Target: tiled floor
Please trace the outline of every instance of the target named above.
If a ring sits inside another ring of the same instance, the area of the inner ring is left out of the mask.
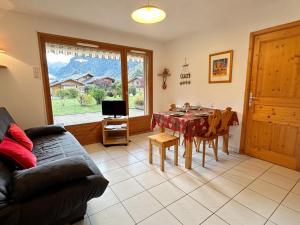
[[[127,146],[110,147],[106,148],[100,144],[85,146],[87,150],[110,183],[103,196],[88,202],[88,208],[85,220],[76,225],[129,225],[133,224],[146,225],[178,225],[182,224],[191,225],[201,224],[208,225],[243,224],[268,224],[289,225],[300,224],[300,173],[270,163],[246,156],[232,153],[228,156],[219,151],[219,160],[217,163],[213,158],[212,151],[208,151],[208,155],[205,169],[200,164],[202,156],[194,151],[193,156],[193,170],[184,169],[184,159],[182,158],[183,148],[180,148],[180,155],[179,166],[173,166],[173,149],[167,151],[167,159],[164,173],[159,170],[159,157],[158,150],[154,150],[154,165],[149,165],[147,158],[147,133],[131,137],[132,142]]]

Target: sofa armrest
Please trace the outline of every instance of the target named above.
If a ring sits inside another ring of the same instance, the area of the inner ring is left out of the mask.
[[[13,177],[12,197],[18,201],[21,201],[29,198],[44,191],[49,188],[54,187],[59,187],[59,185],[62,185],[78,179],[86,179],[87,176],[94,175],[94,173],[88,165],[85,160],[82,156],[74,156],[55,161],[32,168],[18,171],[15,171]]]
[[[66,132],[66,130],[63,125],[46,125],[44,126],[37,127],[26,129],[25,131],[26,135],[31,139],[34,139],[40,137],[49,135],[58,134]]]

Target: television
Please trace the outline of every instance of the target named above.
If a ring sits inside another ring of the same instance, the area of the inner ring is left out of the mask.
[[[104,100],[106,101],[102,101],[102,115],[109,116],[114,116],[115,118],[118,116],[125,116],[127,115],[126,110],[126,101],[122,100],[118,100],[114,101],[110,100]]]

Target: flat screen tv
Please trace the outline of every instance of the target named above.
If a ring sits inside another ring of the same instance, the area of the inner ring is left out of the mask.
[[[121,100],[118,100],[114,101],[102,101],[102,115],[109,116],[114,116],[116,118],[118,116],[126,116],[126,101]]]

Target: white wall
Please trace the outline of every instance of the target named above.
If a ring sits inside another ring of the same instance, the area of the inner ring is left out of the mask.
[[[246,77],[248,53],[249,41],[250,32],[269,27],[293,21],[300,19],[298,11],[292,8],[289,13],[279,14],[275,13],[266,15],[266,20],[246,23],[239,26],[229,27],[222,29],[213,28],[209,31],[203,31],[195,34],[180,38],[171,42],[166,45],[165,53],[168,60],[166,65],[170,70],[171,76],[167,82],[168,88],[165,93],[164,98],[164,106],[166,110],[170,103],[182,104],[185,102],[189,102],[194,105],[198,104],[209,107],[212,105],[217,108],[224,108],[228,106],[232,107],[238,114],[240,125],[231,128],[231,134],[230,147],[237,151],[239,148],[242,118],[244,98],[244,93]],[[234,49],[233,66],[233,72],[232,83],[216,84],[208,84],[208,66],[209,54],[229,50]],[[187,61],[190,65],[191,79],[191,85],[179,86],[180,79],[179,76],[181,72],[185,57],[187,57]]]
[[[64,20],[55,19],[32,16],[24,14],[4,11],[0,10],[0,47],[7,50],[7,54],[0,54],[0,65],[6,65],[8,69],[0,69],[0,106],[5,106],[20,125],[24,128],[41,125],[46,123],[46,116],[44,102],[42,79],[37,79],[33,77],[32,66],[40,66],[37,32],[42,32],[68,36],[93,40],[97,41],[150,49],[154,50],[154,111],[160,111],[162,102],[158,100],[160,99],[160,84],[161,80],[156,76],[161,70],[163,66],[162,61],[163,57],[162,53],[163,45],[143,37],[108,30],[104,28],[87,25]]]

